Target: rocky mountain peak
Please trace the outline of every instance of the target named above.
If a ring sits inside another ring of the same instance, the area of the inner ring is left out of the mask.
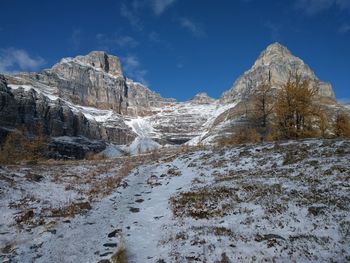
[[[301,74],[302,78],[310,81],[311,86],[319,85],[319,95],[322,97],[326,97],[334,100],[335,96],[332,87],[329,83],[320,81],[307,64],[305,64],[303,60],[295,56],[284,46],[278,43],[274,43],[270,45],[263,51],[255,62],[251,69],[245,72],[233,85],[228,91],[223,94],[221,101],[228,102],[243,100],[253,93],[257,86],[262,81],[269,79],[273,87],[278,88],[287,81],[291,73],[297,73]]]
[[[289,51],[287,47],[284,46],[277,42],[270,45],[263,51],[262,51],[260,55],[256,61],[253,67],[265,66],[269,66],[274,63],[275,64],[279,64],[285,62],[291,62],[295,61],[298,63],[303,63],[303,61],[296,57]]]
[[[208,94],[204,92],[199,92],[201,93],[197,93],[190,101],[191,102],[199,104],[207,104],[211,103],[215,101],[215,99],[211,98]]]
[[[92,68],[103,71],[114,76],[121,76],[123,75],[121,67],[119,58],[115,56],[107,54],[106,52],[102,51],[93,51],[88,54],[83,56],[78,56],[74,58],[66,58],[62,59],[60,63],[53,68],[57,68],[59,64],[65,63],[76,63],[82,66],[92,67]]]
[[[263,53],[278,53],[284,55],[291,55],[291,53],[286,46],[283,45],[277,42],[270,44]]]

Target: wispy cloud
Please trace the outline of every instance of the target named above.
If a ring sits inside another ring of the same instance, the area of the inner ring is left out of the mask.
[[[151,3],[151,7],[155,15],[160,15],[168,8],[173,4],[174,4],[176,0],[151,0],[150,5]]]
[[[343,34],[350,33],[350,24],[344,24],[340,26],[338,30],[339,33]]]
[[[270,31],[271,37],[273,41],[280,41],[281,39],[280,35],[281,25],[279,25],[270,21],[268,21],[264,23],[264,27],[265,27]]]
[[[174,4],[178,0],[134,0],[132,1],[126,1],[122,2],[121,6],[120,11],[121,16],[127,19],[132,27],[140,31],[142,31],[144,27],[144,24],[141,18],[142,15],[147,14],[149,10],[145,11],[145,8],[151,10],[151,14],[158,16],[162,15],[166,10]]]
[[[8,49],[0,49],[0,72],[5,73],[14,73],[19,71],[36,70],[38,69],[45,64],[45,60],[39,56],[33,57],[28,54],[28,52],[22,49],[10,48],[6,48]]]
[[[108,50],[113,50],[117,48],[135,48],[139,43],[133,37],[126,35],[120,35],[116,33],[112,35],[109,35],[100,33],[96,35],[96,37],[97,43],[99,47],[99,49]]]
[[[311,16],[319,13],[329,9],[332,7],[335,7],[341,10],[350,10],[350,1],[348,0],[296,0],[295,4],[295,8],[302,9],[306,14]]]
[[[74,50],[80,49],[79,48],[81,43],[82,35],[82,31],[79,29],[74,29],[72,32],[70,39],[70,41]]]
[[[202,26],[196,23],[190,19],[185,17],[181,17],[183,18],[179,18],[180,25],[188,31],[195,37],[199,38],[201,37],[205,37],[206,35],[206,33]]]
[[[158,32],[153,31],[148,34],[148,38],[149,42],[153,45],[156,45],[166,49],[171,49],[172,47],[171,43],[161,38],[161,37]]]
[[[121,16],[127,19],[132,27],[140,31],[143,30],[143,24],[137,12],[137,11],[140,7],[140,5],[135,3],[139,3],[139,1],[134,1],[132,5],[130,6],[124,3],[122,3],[120,11]]]
[[[141,64],[137,56],[133,55],[128,55],[128,56],[121,58],[122,63],[122,67],[128,77],[145,85],[148,85],[148,81],[146,80],[147,70],[143,69]]]

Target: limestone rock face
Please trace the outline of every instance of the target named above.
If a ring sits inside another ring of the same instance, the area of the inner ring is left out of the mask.
[[[322,97],[326,97],[335,100],[335,96],[332,87],[329,83],[322,82],[316,77],[314,73],[300,58],[296,57],[285,47],[278,43],[274,43],[267,47],[267,49],[262,52],[251,69],[245,72],[233,85],[229,90],[224,93],[221,99],[224,103],[247,99],[251,93],[252,94],[258,85],[263,81],[270,80],[273,87],[277,88],[288,80],[289,74],[297,72],[305,79],[309,80],[311,85],[315,86],[319,84],[319,95]]]
[[[174,103],[176,99],[169,99],[163,98],[157,93],[151,91],[147,87],[140,83],[134,81],[130,79],[127,79],[126,84],[128,88],[128,114],[134,116],[139,116],[148,115],[152,113],[152,109],[156,107],[162,107],[170,103]]]
[[[88,138],[113,142],[117,144],[124,144],[128,143],[134,139],[135,135],[130,128],[126,125],[122,119],[118,118],[114,118],[113,126],[103,125],[92,119],[88,119],[83,113],[79,112],[68,103],[61,99],[51,99],[43,93],[39,93],[34,89],[27,86],[12,89],[7,86],[4,76],[0,75],[0,128],[4,137],[7,131],[20,127],[24,127],[29,133],[36,134],[40,132],[53,137],[62,136],[83,136]],[[38,131],[38,127],[41,127],[41,131]]]
[[[141,84],[126,79],[122,72],[119,59],[115,56],[109,55],[104,52],[98,51],[94,51],[85,56],[78,56],[74,58],[65,58],[48,70],[45,70],[39,73],[21,73],[7,79],[10,84],[28,84],[40,89],[42,85],[54,88],[56,95],[63,99],[79,105],[93,107],[100,109],[110,109],[120,114],[126,115],[147,114],[152,106],[160,106],[167,102],[167,99],[163,99],[159,94],[153,92]]]
[[[117,76],[121,76],[123,75],[121,67],[119,58],[115,56],[111,55],[109,55],[106,53],[102,51],[94,51],[85,56],[78,56],[73,59],[74,60],[78,63],[82,65],[86,64],[84,65],[90,66],[96,69],[99,69],[106,73],[110,74],[117,77]],[[68,63],[71,59],[65,59]]]
[[[204,92],[201,92],[197,94],[190,100],[190,102],[198,104],[209,104],[214,102],[216,100],[208,96],[208,94]]]

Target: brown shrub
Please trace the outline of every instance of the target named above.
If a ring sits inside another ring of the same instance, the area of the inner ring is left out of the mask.
[[[222,146],[231,145],[235,145],[249,143],[256,143],[261,142],[261,137],[257,130],[253,128],[243,127],[236,129],[231,137],[227,138],[224,138],[219,141],[219,145]]]
[[[97,154],[93,152],[87,152],[85,155],[85,159],[88,160],[102,160],[109,159],[103,154]]]
[[[117,252],[112,255],[111,260],[112,263],[128,263],[127,254],[126,256],[127,252],[127,251],[125,247],[123,246],[119,248]]]
[[[25,160],[30,161],[31,164],[35,164],[39,160],[43,158],[48,147],[47,138],[43,136],[37,136],[32,138],[28,136],[28,135],[18,131],[14,131],[9,133],[6,138],[4,144],[0,148],[0,163],[5,164],[14,164],[20,161]]]
[[[54,217],[72,217],[84,211],[90,210],[91,208],[91,206],[89,202],[81,202],[77,203],[72,203],[67,205],[63,207],[57,208],[51,210],[51,215]]]
[[[348,114],[342,112],[337,115],[334,125],[334,132],[335,136],[340,137],[350,138],[350,119]]]

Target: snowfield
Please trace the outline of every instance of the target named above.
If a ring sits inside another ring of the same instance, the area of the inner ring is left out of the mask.
[[[328,140],[310,140],[275,144],[247,145],[225,148],[196,148],[160,149],[158,153],[110,160],[73,162],[1,167],[0,172],[0,225],[1,261],[8,262],[111,262],[114,254],[124,248],[129,262],[322,262],[350,262],[350,141]],[[67,208],[67,204],[79,204],[75,214]],[[110,188],[103,183],[113,178],[119,178]]]

